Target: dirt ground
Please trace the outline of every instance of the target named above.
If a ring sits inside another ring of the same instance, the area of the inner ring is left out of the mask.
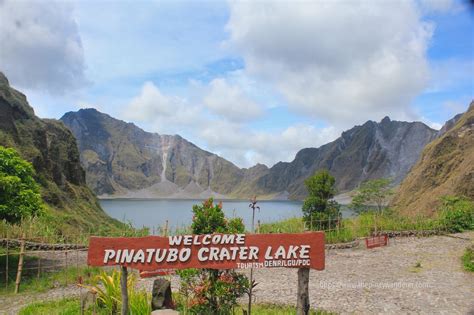
[[[402,238],[390,239],[389,246],[368,250],[363,247],[352,249],[330,250],[326,252],[326,269],[322,271],[310,271],[310,306],[343,314],[474,314],[474,274],[463,271],[460,258],[465,248],[474,241],[474,231],[448,236],[436,236],[424,238]],[[296,286],[297,278],[295,269],[276,268],[255,270],[255,277],[258,284],[255,290],[255,299],[257,303],[264,302],[290,304],[294,304],[296,300]],[[74,286],[52,290],[42,294],[21,294],[17,296],[0,296],[0,314],[16,314],[22,307],[35,300],[51,300],[68,296],[76,296],[80,294],[79,289]],[[139,285],[151,290],[152,280],[142,279]],[[173,288],[178,282],[173,278]]]

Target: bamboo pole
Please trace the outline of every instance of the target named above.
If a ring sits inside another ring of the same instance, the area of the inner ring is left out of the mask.
[[[16,278],[15,287],[15,293],[16,295],[19,291],[19,288],[21,280],[21,276],[23,268],[24,255],[25,249],[25,235],[23,235],[23,237],[21,241],[20,254],[19,258],[18,267]]]
[[[68,252],[66,249],[65,254],[65,285],[68,286]]]
[[[38,264],[37,277],[39,280],[41,273],[41,256],[39,256],[38,259]]]
[[[166,220],[165,222],[164,233],[165,238],[168,234],[168,220]]]
[[[121,315],[128,315],[128,294],[127,283],[128,271],[126,266],[121,266],[121,288],[122,304]]]
[[[250,286],[248,294],[249,295],[248,308],[248,315],[252,315],[252,309],[253,289],[254,284],[253,275],[253,267],[251,267],[250,270]],[[256,206],[257,202],[256,196],[255,196],[249,201],[251,202],[249,206],[252,210],[252,223],[251,229],[252,227],[251,233],[255,235],[255,211],[256,209],[260,210],[260,207]],[[260,221],[258,221],[258,232],[260,229]]]
[[[8,235],[7,233],[6,251],[6,255],[5,276],[5,285],[6,289],[8,289],[9,273],[9,242]]]

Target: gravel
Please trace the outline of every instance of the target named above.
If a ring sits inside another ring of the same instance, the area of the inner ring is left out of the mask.
[[[322,271],[311,270],[310,275],[310,299],[312,308],[319,308],[341,314],[474,314],[474,275],[463,270],[460,258],[465,248],[474,242],[474,231],[461,234],[420,238],[411,237],[390,239],[389,246],[367,250],[363,246],[363,242],[358,248],[326,250],[326,269]],[[296,269],[275,268],[255,270],[254,274],[258,285],[254,291],[256,303],[266,302],[270,303],[295,304],[297,278]],[[48,292],[39,294],[21,294],[17,296],[0,296],[0,314],[16,314],[20,308],[35,300],[52,300],[67,296],[78,296],[78,287],[70,286],[66,288],[54,289]],[[151,290],[152,279],[141,279],[140,286]],[[174,276],[172,280],[173,288],[177,287],[177,280]]]

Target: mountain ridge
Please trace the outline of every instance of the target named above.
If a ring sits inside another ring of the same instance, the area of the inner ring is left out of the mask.
[[[188,193],[205,198],[212,195],[222,196],[231,192],[229,185],[233,187],[244,177],[244,171],[233,164],[217,155],[202,149],[178,135],[164,135],[146,132],[132,123],[128,123],[99,112],[94,109],[83,109],[76,112],[66,113],[61,119],[72,131],[78,140],[82,160],[89,175],[89,183],[98,195],[116,195],[145,197],[148,195],[164,197],[169,196],[179,197]],[[99,177],[101,181],[97,187],[94,177]],[[228,173],[232,175],[224,180]]]
[[[387,115],[379,123],[370,121],[343,132],[339,138],[318,148],[305,148],[299,151],[292,162],[279,162],[270,168],[261,163],[249,168],[241,168],[217,155],[202,149],[178,135],[163,135],[147,132],[133,124],[119,120],[93,109],[83,109],[76,112],[68,112],[61,119],[71,130],[78,140],[82,163],[86,170],[88,185],[100,196],[140,197],[201,198],[212,196],[223,198],[247,198],[257,194],[260,198],[278,198],[301,199],[305,197],[304,179],[319,169],[326,168],[336,177],[337,188],[342,192],[349,191],[365,180],[380,177],[393,177],[395,183],[399,183],[418,158],[423,147],[436,136],[437,132],[420,122],[404,122],[392,121]]]

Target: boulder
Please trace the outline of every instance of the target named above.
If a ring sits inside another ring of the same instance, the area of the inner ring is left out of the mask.
[[[153,284],[152,295],[152,310],[156,310],[169,309],[173,308],[174,304],[172,299],[171,284],[168,280],[161,278],[155,280]]]
[[[81,310],[87,310],[91,308],[96,302],[96,297],[94,292],[88,291],[87,293],[83,295],[81,293]]]

